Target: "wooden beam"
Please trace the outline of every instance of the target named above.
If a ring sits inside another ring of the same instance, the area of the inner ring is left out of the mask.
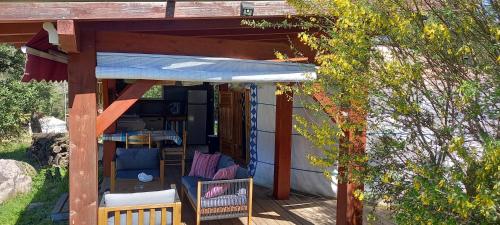
[[[347,156],[359,156],[365,154],[366,142],[366,128],[360,131],[350,130],[343,130],[344,136],[340,138],[339,148],[340,159],[338,167],[337,201],[336,224],[341,225],[362,225],[363,206],[362,202],[356,198],[354,194],[356,190],[364,190],[363,184],[356,183],[350,180],[349,176],[352,172],[348,169],[363,169],[358,165],[353,165],[351,161],[342,161]],[[341,109],[334,104],[319,84],[315,85],[316,91],[312,96],[322,107],[324,111],[328,114],[330,118],[334,123],[339,122],[343,123],[346,119],[343,112],[347,111]],[[366,120],[366,116],[364,114],[357,112],[349,111],[345,113],[349,118],[352,121],[363,124]]]
[[[273,39],[288,39],[297,37],[297,34],[302,30],[294,29],[287,30],[283,29],[271,29],[273,28],[265,29],[241,28],[228,29],[224,28],[218,29],[212,29],[206,30],[202,28],[196,30],[163,31],[146,32],[144,33],[178,36],[200,37],[207,38],[218,38],[233,39],[235,40],[240,39],[244,40]]]
[[[346,216],[347,224],[352,225],[363,225],[363,202],[356,198],[354,193],[358,190],[364,191],[364,187],[363,183],[359,183],[349,180],[349,183],[347,185],[347,199]],[[351,146],[349,153],[351,157],[361,156],[365,154],[366,144],[366,127],[361,131],[350,131],[350,134],[349,134]],[[360,165],[352,164],[349,167],[349,169],[355,169],[359,171],[363,169]],[[352,173],[351,171],[348,172]]]
[[[326,92],[323,89],[320,84],[314,84],[315,91],[312,95],[312,98],[319,103],[327,115],[329,116],[333,123],[342,122],[345,120],[341,110],[328,96]]]
[[[164,34],[175,35],[178,33],[187,33],[187,35],[192,35],[192,32],[196,32],[200,33],[214,31],[212,32],[217,32],[221,30],[226,30],[231,33],[234,33],[239,30],[254,30],[255,33],[261,32],[265,33],[271,30],[278,31],[300,31],[300,28],[286,29],[266,29],[254,28],[244,25],[241,23],[244,18],[238,17],[219,17],[213,18],[205,17],[203,18],[181,19],[154,19],[148,20],[134,19],[124,20],[102,21],[79,21],[79,27],[80,26],[98,31],[131,32],[168,32]],[[282,15],[280,16],[254,16],[247,19],[258,20],[256,21],[264,20],[276,23],[283,21],[286,17]],[[298,22],[298,20],[286,19],[291,22]],[[172,34],[171,32],[175,32],[176,34]]]
[[[348,209],[348,201],[349,197],[348,192],[348,183],[347,172],[348,164],[341,161],[347,155],[349,151],[348,144],[349,146],[349,141],[348,141],[350,133],[345,133],[343,137],[340,137],[339,142],[339,161],[337,169],[338,170],[337,185],[337,195],[336,224],[341,225],[348,225],[347,213]]]
[[[78,53],[79,51],[77,37],[77,32],[74,20],[58,20],[57,23],[57,31],[59,38],[59,45],[62,50],[68,53]]]
[[[292,140],[292,131],[293,93],[288,92],[277,96],[276,97],[276,117],[275,121],[276,125],[275,138],[275,154],[274,177],[273,195],[276,199],[281,200],[288,199],[289,197],[291,181],[291,162]]]
[[[97,142],[95,132],[97,111],[96,96],[96,79],[95,74],[96,58],[94,41],[95,37],[93,32],[86,32],[82,37],[82,50],[80,54],[71,54],[69,58],[68,69],[68,76],[70,107],[69,127],[70,141],[69,185],[69,199],[70,203],[69,210],[69,224],[90,225],[97,225],[98,192],[98,179],[97,162],[98,158]]]
[[[348,110],[348,119],[354,123],[362,125],[362,129],[359,130],[355,129],[344,131],[345,135],[344,136],[349,138],[348,151],[350,161],[347,168],[348,168],[347,198],[346,219],[348,225],[362,225],[363,219],[363,202],[356,198],[354,193],[358,190],[360,191],[364,191],[364,187],[363,183],[359,183],[351,178],[354,170],[362,172],[363,168],[355,159],[363,158],[366,153],[366,133],[367,115],[363,112],[352,109]]]
[[[0,36],[21,35],[30,35],[32,36],[39,32],[42,28],[42,23],[36,22],[38,23],[1,23],[0,21]]]
[[[141,98],[143,94],[151,88],[156,82],[152,80],[138,80],[137,82],[132,84],[119,96],[117,100],[112,103],[97,117],[96,136],[97,137],[99,136],[107,129],[124,113],[135,103]]]
[[[4,35],[0,36],[0,43],[25,43],[29,41],[33,36],[34,35],[28,34],[24,34],[22,35],[8,35],[10,36]]]
[[[280,59],[269,60],[267,61],[276,62],[288,62],[303,63],[307,63],[309,59],[306,57],[296,57],[298,58],[294,58]]]
[[[289,37],[296,37],[298,33],[283,33],[261,34],[238,34],[236,30],[234,34],[233,34],[222,35],[218,34],[194,35],[193,37],[208,38],[213,38],[224,39],[235,40],[256,41],[262,42],[277,41],[281,41],[285,43],[291,38]]]
[[[33,3],[34,2],[18,3],[6,2],[0,3],[0,21],[4,22],[35,21],[54,21],[63,19],[94,20],[146,19],[171,18],[196,18],[219,17],[240,17],[241,1],[179,1],[174,3],[170,1],[158,2],[138,2],[55,2]],[[254,16],[262,16],[287,15],[295,13],[294,9],[284,1],[248,1],[254,3]]]
[[[250,59],[263,60],[276,59],[275,54],[276,51],[284,52],[285,54],[294,55],[287,43],[275,43],[257,42],[203,38],[181,37],[162,35],[135,33],[113,32],[97,32],[97,51],[110,52],[138,53],[153,54],[162,54],[185,55],[197,56],[224,57],[244,59]]]

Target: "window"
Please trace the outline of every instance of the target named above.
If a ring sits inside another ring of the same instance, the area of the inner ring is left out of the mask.
[[[161,85],[155,85],[142,96],[142,99],[163,99],[163,86]]]

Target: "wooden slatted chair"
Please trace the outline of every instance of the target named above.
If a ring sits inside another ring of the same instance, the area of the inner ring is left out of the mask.
[[[182,146],[178,147],[177,146],[173,147],[166,147],[162,149],[163,157],[165,164],[165,166],[181,166],[181,176],[184,176],[185,170],[186,153],[187,149],[187,137],[186,124],[184,120],[183,124],[182,137]],[[175,131],[178,133],[180,132]]]

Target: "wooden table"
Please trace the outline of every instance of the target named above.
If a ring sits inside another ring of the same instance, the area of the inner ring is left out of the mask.
[[[160,181],[157,177],[153,181],[149,182],[142,182],[137,179],[117,179],[116,182],[116,193],[130,193],[141,192],[156,191],[165,190],[165,188],[161,186]]]

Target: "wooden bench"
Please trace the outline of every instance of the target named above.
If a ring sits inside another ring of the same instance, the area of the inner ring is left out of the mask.
[[[102,197],[98,211],[98,225],[105,225],[109,224],[120,225],[181,225],[181,202],[174,185],[172,185],[171,189],[162,191],[152,192],[145,192],[122,194],[106,194]]]

